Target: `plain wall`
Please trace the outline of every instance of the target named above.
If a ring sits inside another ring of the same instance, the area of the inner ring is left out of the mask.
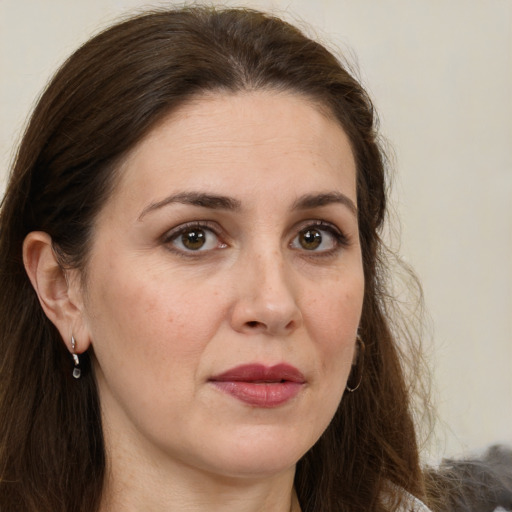
[[[396,170],[394,196],[402,230],[402,256],[414,267],[423,285],[434,345],[432,363],[439,419],[430,459],[476,451],[493,442],[512,442],[512,6],[511,0],[310,0],[266,1],[243,1],[244,5],[273,10],[312,25],[321,39],[335,44],[356,65],[377,106],[384,135],[394,147]],[[0,0],[0,180],[5,180],[9,162],[31,107],[51,74],[78,45],[121,14],[147,6],[163,6],[165,2],[148,3],[137,0]]]

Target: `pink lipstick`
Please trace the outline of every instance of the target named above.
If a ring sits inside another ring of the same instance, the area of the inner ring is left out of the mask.
[[[276,407],[287,402],[296,396],[302,388],[306,381],[302,373],[293,366],[286,364],[278,364],[270,367],[260,364],[251,364],[235,367],[209,380],[215,387],[239,400],[255,407],[268,408]]]

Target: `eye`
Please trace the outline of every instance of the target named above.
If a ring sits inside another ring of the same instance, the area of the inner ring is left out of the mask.
[[[199,224],[188,224],[186,225],[177,227],[167,234],[164,241],[167,244],[169,244],[179,251],[184,252],[201,252],[226,247],[226,244],[222,243],[217,235],[212,228]]]
[[[338,248],[347,244],[345,236],[335,227],[329,224],[320,223],[320,224],[311,225],[301,230],[292,241],[290,245],[293,249],[303,250],[320,253],[327,253],[335,251]]]

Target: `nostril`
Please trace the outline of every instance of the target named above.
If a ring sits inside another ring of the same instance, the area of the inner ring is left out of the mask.
[[[293,330],[295,328],[296,322],[292,320],[286,325],[285,329],[288,331]]]
[[[247,326],[251,328],[256,328],[260,326],[261,325],[260,322],[256,321],[250,321],[246,323]]]

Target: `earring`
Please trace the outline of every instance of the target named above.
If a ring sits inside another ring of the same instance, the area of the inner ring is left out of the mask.
[[[72,355],[74,363],[73,373],[72,374],[75,379],[79,379],[81,376],[81,371],[79,359],[78,355],[75,353],[76,343],[74,336],[72,334],[71,339]]]
[[[357,351],[356,362],[353,364],[351,373],[349,379],[353,377],[354,384],[347,382],[346,387],[347,391],[352,392],[356,391],[359,387],[362,381],[364,367],[365,345],[362,339],[358,333],[356,340],[358,347]]]

